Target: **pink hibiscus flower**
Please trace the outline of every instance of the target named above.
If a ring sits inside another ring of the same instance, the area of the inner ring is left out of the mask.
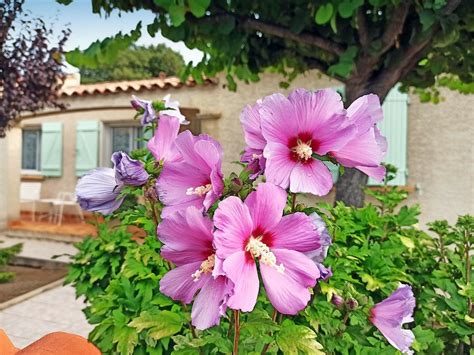
[[[198,292],[193,304],[191,316],[193,325],[200,330],[219,324],[220,316],[225,314],[225,302],[232,289],[232,285],[226,277],[221,275],[215,270],[216,258],[212,243],[213,239],[213,223],[208,217],[204,217],[196,207],[189,207],[185,210],[176,212],[170,217],[163,220],[158,227],[157,231],[159,238],[164,244],[161,250],[161,255],[166,259],[174,263],[176,267],[167,273],[160,281],[160,291],[175,300],[190,303]]]
[[[264,156],[267,160],[265,173],[268,181],[278,185],[285,189],[289,187],[291,192],[297,192],[310,193],[321,196],[327,194],[333,185],[332,174],[323,162],[313,158],[313,153],[322,156],[332,151],[337,151],[346,145],[354,136],[356,132],[355,125],[346,123],[346,115],[340,95],[336,91],[329,89],[312,92],[301,89],[297,89],[290,94],[288,98],[280,94],[274,94],[264,98],[259,112],[261,119],[262,132],[267,142],[264,151]]]
[[[183,159],[179,161],[172,161],[165,165],[157,181],[156,186],[159,197],[165,206],[162,212],[163,217],[169,216],[173,212],[181,210],[189,206],[194,206],[199,209],[207,211],[212,205],[221,195],[224,187],[223,180],[223,175],[221,169],[223,151],[219,143],[210,137],[206,135],[193,136],[190,131],[184,131],[176,138],[175,142],[176,148]]]
[[[412,330],[402,329],[403,324],[413,321],[413,313],[416,303],[411,287],[408,285],[401,284],[397,290],[392,293],[389,297],[374,306],[371,310],[370,320],[379,330],[393,347],[406,354],[412,354],[410,347],[415,339]]]
[[[252,173],[251,178],[254,179],[264,172],[266,159],[263,156],[263,151],[266,145],[266,141],[262,134],[261,125],[261,121],[259,111],[261,101],[260,100],[253,106],[247,105],[240,114],[240,121],[244,131],[244,138],[247,145],[241,158],[241,162],[248,163],[247,169],[249,169]]]
[[[176,117],[165,115],[161,115],[158,126],[154,135],[148,142],[147,145],[148,150],[152,153],[156,160],[160,161],[161,160],[168,162],[181,160],[181,157],[176,147],[175,142],[179,132],[180,124],[179,119]]]
[[[252,311],[256,303],[259,289],[259,281],[257,269],[257,260],[268,298],[276,309],[283,314],[294,314],[305,308],[310,298],[309,288],[314,287],[320,275],[318,267],[305,253],[318,249],[320,245],[320,239],[310,217],[302,213],[296,213],[281,217],[287,201],[287,194],[283,189],[270,183],[262,183],[247,198],[244,203],[236,197],[230,197],[220,202],[214,216],[214,223],[217,229],[214,233],[214,242],[217,256],[223,260],[223,271],[234,284],[234,292],[227,302],[228,307],[248,312]]]
[[[385,168],[380,165],[384,157],[387,150],[387,143],[375,124],[383,119],[383,114],[378,95],[370,94],[361,97],[354,101],[347,110],[347,122],[356,126],[356,135],[350,140],[343,147],[336,151],[328,153],[340,163],[346,167],[359,169],[368,175],[380,181],[385,177]]]

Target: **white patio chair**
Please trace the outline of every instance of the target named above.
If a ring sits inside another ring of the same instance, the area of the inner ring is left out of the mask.
[[[81,221],[84,222],[84,218],[83,213],[81,208],[77,202],[75,194],[70,192],[60,192],[57,199],[52,201],[54,208],[54,217],[53,221],[61,226],[64,212],[64,206],[75,206]]]
[[[41,189],[41,183],[37,182],[21,182],[20,187],[20,203],[32,203],[32,221],[35,221],[36,207],[36,203],[40,201]]]

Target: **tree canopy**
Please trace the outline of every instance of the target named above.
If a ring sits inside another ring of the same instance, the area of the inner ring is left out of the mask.
[[[145,79],[159,76],[161,72],[170,75],[179,75],[185,67],[183,56],[162,44],[154,46],[133,46],[121,51],[119,56],[111,62],[107,62],[99,63],[91,68],[87,65],[83,65],[78,68],[81,70],[81,81],[84,83],[92,83],[106,81],[131,80]]]
[[[4,136],[7,129],[23,110],[33,112],[48,106],[63,107],[57,100],[57,91],[61,85],[62,72],[61,55],[65,43],[70,33],[66,28],[59,36],[56,47],[52,45],[53,33],[42,20],[33,18],[24,13],[22,7],[25,0],[6,0],[0,2],[0,139]]]
[[[201,63],[188,66],[185,75],[191,74],[198,79],[203,75],[212,76],[220,72],[226,72],[229,89],[236,89],[236,78],[246,82],[258,81],[261,73],[270,68],[284,74],[287,82],[306,70],[315,69],[344,83],[347,105],[362,94],[375,93],[383,100],[394,85],[401,81],[403,90],[411,88],[421,93],[423,101],[438,100],[437,86],[442,85],[465,92],[473,92],[474,72],[473,36],[474,26],[474,0],[427,0],[423,1],[401,0],[219,0],[93,0],[93,12],[109,14],[113,10],[128,11],[146,9],[156,13],[155,21],[147,26],[148,32],[153,35],[160,31],[162,35],[174,41],[182,41],[190,48],[196,48],[205,53]],[[360,206],[364,200],[361,187],[367,180],[366,176],[349,168],[338,182],[336,198],[349,204]],[[101,49],[104,56],[110,44],[103,43]],[[56,0],[67,5],[74,0]]]

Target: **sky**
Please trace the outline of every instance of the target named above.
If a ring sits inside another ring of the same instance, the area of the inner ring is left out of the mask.
[[[91,0],[74,0],[71,4],[66,6],[58,3],[54,0],[26,0],[23,8],[36,17],[42,18],[47,24],[53,24],[53,28],[59,33],[62,27],[66,25],[72,30],[65,50],[71,50],[77,48],[85,49],[93,42],[98,39],[102,39],[120,32],[127,33],[134,29],[139,21],[142,21],[142,36],[137,43],[144,45],[163,43],[182,54],[186,62],[192,61],[197,62],[202,58],[201,52],[196,49],[192,50],[188,48],[181,42],[173,42],[164,38],[158,33],[153,39],[146,30],[146,25],[153,22],[155,15],[149,11],[139,11],[132,13],[121,13],[117,12],[113,13],[107,18],[103,15],[96,14],[92,13]]]

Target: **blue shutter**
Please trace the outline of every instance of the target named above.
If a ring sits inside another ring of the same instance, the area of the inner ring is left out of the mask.
[[[76,131],[76,176],[81,176],[90,170],[98,167],[99,147],[99,135],[100,129],[98,121],[88,120],[90,121],[81,121],[77,122]]]
[[[63,141],[62,132],[62,123],[55,122],[53,123],[43,123],[42,126],[41,151],[41,171],[44,176],[61,176],[62,172]]]
[[[395,179],[389,182],[389,185],[396,185],[401,186],[406,185],[407,172],[407,130],[408,108],[408,94],[402,93],[398,90],[399,85],[396,85],[389,93],[386,98],[383,105],[384,119],[377,125],[386,138],[388,143],[388,150],[384,162],[391,164],[397,167],[398,171]],[[380,185],[380,184],[369,178],[369,185]]]

